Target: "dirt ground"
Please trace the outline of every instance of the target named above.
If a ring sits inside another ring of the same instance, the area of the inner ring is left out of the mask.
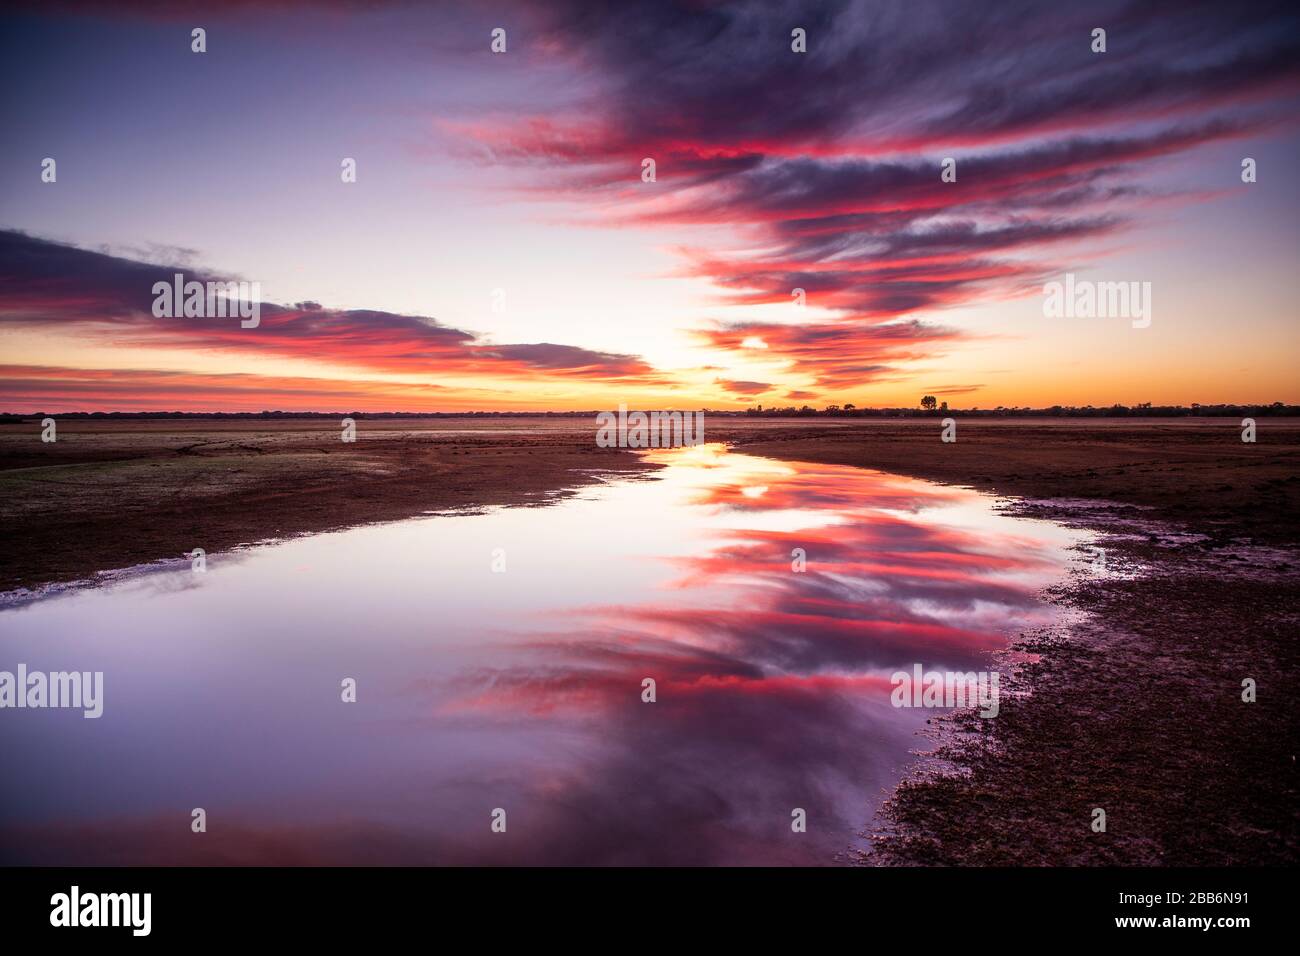
[[[876,846],[862,861],[874,864],[1294,864],[1298,858],[1296,758],[1300,612],[1300,421],[1263,418],[1254,444],[1242,443],[1236,420],[959,420],[956,443],[942,443],[938,420],[706,421],[707,437],[751,454],[876,468],[1013,496],[1009,510],[1102,531],[1108,575],[1078,580],[1052,596],[1080,613],[1066,626],[1020,637],[1018,648],[1038,656],[1013,679],[997,720],[941,719],[932,741],[917,741],[944,760],[923,759],[872,826]],[[38,422],[0,426],[0,590],[64,581],[204,548],[209,554],[254,541],[450,509],[541,504],[595,479],[592,469],[646,472],[634,454],[595,446],[594,424],[572,419],[441,419],[358,422],[358,441],[344,444],[337,425],[321,421],[239,422],[195,421],[61,423],[57,443],[43,444]],[[1091,829],[1096,808],[1108,815],[1104,834]],[[1242,681],[1257,685],[1256,702],[1242,702]]]

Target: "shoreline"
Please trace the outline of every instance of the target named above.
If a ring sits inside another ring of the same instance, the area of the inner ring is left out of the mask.
[[[0,538],[0,591],[92,578],[96,573],[186,555],[197,546],[211,553],[259,541],[410,517],[430,511],[544,503],[598,480],[592,471],[645,472],[656,468],[629,449],[598,447],[594,423],[540,419],[485,421],[449,418],[358,424],[358,442],[342,443],[335,423],[319,420],[171,422],[167,421],[67,422],[55,443],[43,444],[35,427],[0,426],[0,500],[4,501],[6,534]],[[928,419],[860,424],[772,420],[754,422],[723,419],[711,424],[705,440],[726,442],[741,452],[769,457],[866,467],[1023,499],[1101,499],[1113,514],[1162,519],[1207,535],[1215,547],[1242,540],[1300,547],[1300,419],[1270,419],[1260,428],[1259,445],[1243,445],[1232,422],[1221,419],[1121,421],[1007,419],[961,423],[958,442],[941,444],[938,423]],[[1067,521],[1076,509],[1056,506]]]
[[[1300,568],[1295,552],[1263,545],[1206,550],[1203,541],[1160,533],[1168,527],[1151,523],[1145,536],[1128,523],[1078,512],[1067,524],[1102,533],[1109,576],[1079,576],[1046,592],[1048,599],[1071,614],[1065,623],[1020,635],[1008,645],[1007,655],[1034,655],[1007,676],[999,719],[983,722],[965,710],[934,719],[930,745],[876,817],[870,848],[855,861],[867,865],[1030,866],[1230,866],[1293,865],[1300,853],[1294,742],[1300,726],[1290,689],[1300,661],[1291,636],[1300,617],[1295,581]],[[1059,505],[1045,514],[1032,503],[1013,502],[1012,514],[1063,521]],[[1098,807],[1106,812],[1104,833],[1092,829]],[[1254,680],[1255,702],[1245,703],[1243,681]]]
[[[1300,818],[1294,741],[1300,738],[1300,710],[1291,691],[1300,663],[1294,636],[1300,623],[1300,551],[1296,550],[1295,458],[1298,435],[1291,425],[1277,447],[1251,457],[1232,448],[1207,455],[1210,432],[1158,456],[1147,439],[1139,454],[1111,436],[1087,436],[1092,463],[1078,471],[1028,469],[1013,448],[1001,466],[985,454],[977,464],[991,473],[963,481],[942,458],[903,460],[919,447],[905,434],[894,448],[853,448],[835,437],[818,448],[801,439],[759,443],[738,450],[822,461],[872,457],[869,465],[1010,495],[1007,512],[1098,532],[1108,575],[1079,577],[1048,591],[1046,597],[1071,614],[1063,624],[1016,636],[1005,654],[1034,656],[1009,675],[998,718],[984,722],[969,709],[934,718],[909,771],[865,833],[871,844],[853,862],[878,866],[1206,866],[1293,865],[1300,856]],[[1105,811],[1105,832],[1093,831],[1098,808]],[[1254,681],[1256,701],[1243,701],[1247,679]],[[1118,486],[1139,473],[1148,481]]]
[[[1060,626],[1013,637],[1008,652],[1036,655],[1006,683],[999,717],[985,722],[961,712],[937,719],[925,772],[904,777],[877,819],[869,850],[854,861],[875,865],[1249,865],[1294,863],[1300,852],[1294,740],[1300,738],[1300,709],[1290,691],[1300,667],[1295,635],[1300,616],[1300,420],[1271,420],[1255,446],[1244,445],[1220,422],[1073,423],[1009,422],[964,425],[957,444],[943,445],[932,422],[825,427],[789,422],[713,426],[707,439],[770,458],[856,465],[1009,496],[1008,512],[1102,532],[1106,567],[1123,573],[1078,579],[1048,592],[1051,600],[1075,612]],[[6,504],[2,589],[94,578],[96,573],[181,556],[194,546],[213,553],[261,541],[408,517],[442,509],[545,504],[600,479],[600,473],[636,476],[656,467],[624,449],[597,447],[593,427],[431,427],[359,428],[358,443],[345,446],[332,425],[220,423],[173,433],[174,424],[68,426],[52,446],[0,429],[0,472]],[[1240,699],[1243,679],[1256,681],[1254,703]],[[1106,833],[1090,828],[1097,808],[1107,811]]]
[[[308,422],[266,424],[213,423],[172,433],[169,423],[77,424],[63,426],[58,442],[42,447],[37,436],[0,430],[0,493],[6,503],[5,534],[0,541],[0,593],[96,579],[102,573],[188,556],[195,547],[211,555],[272,539],[326,532],[442,511],[546,504],[600,480],[600,473],[640,474],[659,467],[616,449],[598,448],[589,436],[560,431],[525,437],[502,429],[499,435],[443,430],[360,426],[356,443],[343,443],[334,425]]]

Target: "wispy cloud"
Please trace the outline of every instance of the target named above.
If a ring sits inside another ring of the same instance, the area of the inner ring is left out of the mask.
[[[838,326],[817,318],[801,332],[772,333],[767,359],[783,358],[822,389],[853,387],[961,337],[957,330],[929,328],[931,312],[1020,294],[1080,255],[1080,244],[1115,240],[1155,199],[1179,198],[1173,186],[1157,195],[1149,183],[1150,164],[1207,145],[1277,129],[1288,97],[1300,90],[1300,21],[1289,3],[1264,3],[1240,10],[1217,3],[1105,3],[1080,12],[1052,4],[828,3],[814,7],[746,2],[699,5],[646,2],[595,9],[579,4],[560,6],[546,22],[557,51],[588,76],[597,92],[553,112],[500,117],[456,129],[492,163],[516,164],[525,174],[524,195],[586,202],[596,224],[681,228],[726,226],[733,235],[732,248],[684,249],[684,274],[709,279],[735,308],[789,302],[792,288],[804,289],[808,303],[840,315]],[[1090,51],[1091,29],[1102,24],[1112,35],[1104,56]],[[742,339],[725,331],[704,336],[715,346],[738,349]],[[656,160],[656,183],[638,182],[642,157]],[[808,53],[790,52],[790,31],[807,30]],[[957,159],[956,182],[940,179],[940,160]],[[881,328],[901,316],[917,320],[889,332]],[[731,328],[752,332],[760,327],[740,320]]]

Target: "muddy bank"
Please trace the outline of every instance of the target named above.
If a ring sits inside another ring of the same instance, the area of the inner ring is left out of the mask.
[[[1057,497],[1017,502],[1012,511],[1102,531],[1103,577],[1082,576],[1050,595],[1077,613],[1059,628],[1021,636],[1014,649],[1038,655],[1005,686],[999,717],[986,721],[965,712],[933,723],[933,739],[918,741],[918,751],[930,752],[886,806],[873,828],[873,848],[860,862],[879,865],[1293,865],[1300,856],[1296,753],[1300,716],[1293,690],[1300,672],[1300,562],[1297,558],[1298,433],[1294,422],[1266,423],[1259,445],[1243,445],[1219,423],[1073,430],[1031,425],[968,429],[948,448],[904,426],[865,434],[839,433],[815,441],[799,436],[748,444],[748,452],[872,466],[1009,494]],[[1249,677],[1258,689],[1255,703],[1244,703],[1242,682]],[[1093,832],[1094,810],[1106,811],[1106,832]]]
[[[84,579],[98,572],[184,555],[199,547],[211,554],[256,541],[410,517],[430,511],[543,503],[597,480],[601,471],[640,472],[650,468],[630,453],[595,446],[590,428],[585,433],[540,431],[524,435],[489,429],[413,428],[361,421],[355,443],[342,442],[339,428],[314,422],[263,424],[208,422],[189,426],[172,423],[71,423],[59,427],[57,443],[41,444],[38,427],[9,426],[0,431],[0,486],[4,531],[0,539],[0,590]]]
[[[1061,628],[1022,636],[1015,648],[1040,655],[1007,685],[998,719],[985,721],[962,714],[939,724],[936,756],[951,766],[925,770],[899,788],[882,818],[869,863],[971,865],[1000,864],[1237,865],[1294,864],[1300,855],[1296,755],[1298,709],[1292,691],[1300,666],[1296,637],[1300,627],[1300,566],[1293,551],[1262,547],[1205,547],[1201,541],[1128,536],[1132,529],[1112,524],[1103,549],[1111,579],[1083,579],[1056,591],[1054,599],[1084,613],[1082,619]],[[1243,681],[1249,677],[1258,688],[1255,703],[1243,702]],[[1106,811],[1106,832],[1092,832],[1095,808]]]

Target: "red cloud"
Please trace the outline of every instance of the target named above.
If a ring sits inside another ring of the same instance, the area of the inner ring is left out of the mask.
[[[959,332],[913,321],[868,324],[847,322],[792,325],[769,323],[738,323],[699,332],[700,338],[716,349],[745,350],[744,341],[756,337],[761,338],[767,347],[763,356],[786,358],[790,364],[790,370],[809,377],[824,389],[852,388],[874,381],[888,380],[898,375],[898,364],[933,355],[938,349],[959,339]]]
[[[789,52],[789,18],[758,5],[726,2],[695,8],[553,9],[539,27],[555,52],[588,77],[595,92],[545,114],[505,115],[448,130],[493,163],[519,166],[525,194],[585,203],[598,224],[728,228],[735,247],[690,257],[685,274],[710,280],[734,308],[789,302],[792,288],[804,288],[811,304],[843,314],[843,325],[813,327],[813,338],[846,351],[842,361],[816,341],[775,337],[768,357],[786,357],[825,389],[897,373],[896,366],[958,340],[956,332],[909,333],[909,345],[881,343],[878,321],[1022,293],[1066,257],[1081,261],[1083,242],[1108,239],[1129,226],[1150,192],[1143,175],[1149,162],[1275,127],[1300,79],[1293,25],[1281,4],[1246,20],[1208,5],[1187,5],[1176,13],[1117,2],[1076,17],[1045,3],[997,10],[886,3],[829,7],[802,17],[810,42],[806,55]],[[1090,52],[1088,39],[1095,23],[1107,23],[1118,40],[1103,57]],[[656,182],[638,180],[643,156],[657,161]],[[948,155],[957,160],[957,181],[940,178],[940,161]],[[705,334],[717,347],[736,347],[732,336]],[[566,42],[580,28],[585,42]]]
[[[428,384],[408,385],[365,379],[329,379],[300,376],[272,376],[243,373],[216,374],[150,369],[87,369],[57,366],[1,365],[0,370],[0,408],[15,410],[69,411],[260,411],[270,409],[289,411],[319,411],[472,410],[491,406],[493,399],[488,393]],[[511,408],[528,404],[525,399],[511,402]]]
[[[193,270],[147,263],[92,252],[10,231],[0,233],[0,322],[12,328],[76,330],[80,334],[117,345],[140,347],[176,347],[299,359],[379,373],[436,374],[441,378],[476,375],[524,383],[557,378],[613,383],[630,387],[672,386],[677,382],[636,356],[603,352],[549,342],[493,344],[429,318],[370,310],[333,310],[308,302],[286,307],[262,302],[258,326],[244,329],[238,319],[155,317],[152,312],[154,282],[171,283],[175,271],[200,282],[213,278]],[[396,396],[413,390],[390,386],[388,392]]]

